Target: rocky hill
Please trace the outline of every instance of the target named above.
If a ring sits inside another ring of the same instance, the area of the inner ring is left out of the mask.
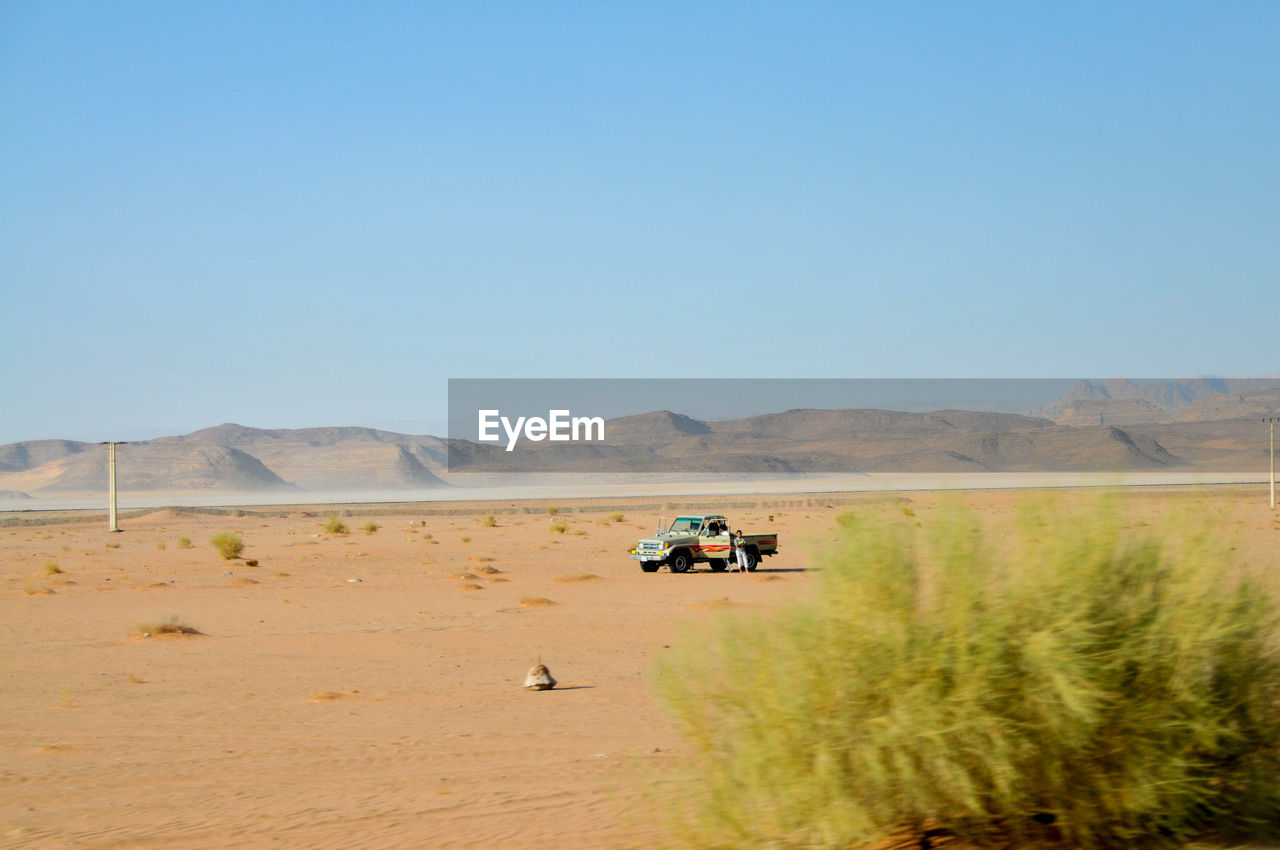
[[[450,483],[467,484],[467,472],[586,472],[759,473],[1029,471],[1104,471],[1199,468],[1221,472],[1265,469],[1266,431],[1260,416],[1280,409],[1280,387],[1233,386],[1230,381],[1202,380],[1145,386],[1138,382],[1080,382],[1069,397],[1035,415],[949,410],[920,413],[873,409],[798,409],[725,421],[705,421],[667,410],[609,420],[603,443],[527,443],[509,454],[503,446],[353,427],[266,430],[227,423],[187,434],[119,445],[118,482],[123,490],[173,491],[403,491],[447,486],[441,476],[449,472]],[[103,491],[107,485],[106,450],[102,445],[64,440],[38,440],[0,446],[0,489],[30,495]]]

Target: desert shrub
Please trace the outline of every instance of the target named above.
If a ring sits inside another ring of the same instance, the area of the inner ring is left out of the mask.
[[[378,531],[381,527],[376,522],[370,521],[363,526],[363,530],[368,534],[372,534]]]
[[[188,537],[182,536],[177,539],[177,544],[179,548],[184,549],[192,548],[192,540]]]
[[[165,615],[157,615],[151,619],[140,622],[133,626],[133,631],[145,637],[164,634],[198,635],[202,634],[198,629],[186,623],[176,614],[167,614]]]
[[[496,519],[494,513],[487,513],[482,520],[482,527],[497,527]]]
[[[327,515],[327,519],[323,527],[326,533],[342,535],[348,533],[349,529],[347,525],[338,518],[337,514],[331,513]]]
[[[816,600],[773,617],[733,618],[710,644],[702,640],[664,666],[656,681],[695,747],[694,814],[680,825],[692,845],[707,847],[848,847],[936,828],[978,839],[1061,839],[1088,847],[1180,842],[1199,832],[1244,830],[1280,823],[1280,702],[1275,602],[1249,579],[1226,579],[1226,548],[1187,523],[1161,534],[1123,530],[1114,505],[1072,520],[1052,507],[1026,513],[1011,527],[983,527],[973,514],[956,507],[927,529],[892,513],[839,517],[837,542],[819,556]]]
[[[559,512],[560,508],[553,506],[548,506],[546,509],[546,513],[550,516],[556,516]]]
[[[608,513],[607,518],[608,522],[617,523],[623,522],[625,518],[623,512],[619,511]]]
[[[563,534],[569,529],[567,524],[564,520],[556,519],[550,525],[550,530],[554,533]]]
[[[56,575],[64,573],[64,571],[55,561],[47,561],[42,568],[45,575]]]
[[[229,560],[239,558],[244,548],[244,544],[239,534],[233,531],[224,531],[212,536],[210,542],[219,552],[223,558]]]

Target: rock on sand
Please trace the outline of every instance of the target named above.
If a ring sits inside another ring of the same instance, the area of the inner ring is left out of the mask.
[[[531,690],[545,690],[554,688],[557,684],[556,680],[552,677],[547,667],[543,664],[539,663],[530,670],[527,676],[523,688]]]

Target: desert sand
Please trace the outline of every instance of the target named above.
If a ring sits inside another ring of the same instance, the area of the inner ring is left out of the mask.
[[[244,510],[240,515],[160,510],[126,520],[117,535],[77,514],[6,514],[0,532],[0,753],[0,845],[21,847],[416,847],[451,848],[648,847],[662,842],[662,823],[641,799],[655,783],[671,782],[687,747],[651,691],[650,676],[661,656],[716,618],[786,605],[809,592],[814,575],[811,549],[831,537],[834,518],[842,510],[912,511],[923,524],[950,494],[894,493],[562,500],[553,519],[542,501],[337,507],[348,534],[325,533],[326,508]],[[704,510],[728,513],[736,526],[780,533],[781,551],[753,574],[643,574],[626,553],[637,538],[652,531],[657,515]],[[1240,568],[1280,576],[1280,517],[1267,506],[1266,487],[1254,486],[1135,489],[1131,507],[1144,522],[1188,504],[1235,535]],[[985,491],[963,497],[996,522],[1029,492]],[[524,676],[541,659],[560,684],[552,691],[524,691]],[[246,543],[242,559],[224,560],[208,540],[231,529]],[[160,634],[165,623],[187,626],[200,634]]]

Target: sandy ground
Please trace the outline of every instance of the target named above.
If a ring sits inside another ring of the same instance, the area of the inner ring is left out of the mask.
[[[686,627],[739,611],[777,607],[805,595],[813,577],[808,549],[826,538],[840,510],[911,510],[925,523],[944,495],[906,492],[892,495],[738,496],[714,503],[631,500],[560,501],[566,533],[554,533],[544,502],[439,504],[350,509],[347,535],[326,534],[323,513],[300,509],[284,517],[157,512],[124,521],[119,535],[83,520],[0,528],[0,754],[0,845],[19,847],[419,847],[448,848],[649,847],[661,842],[660,824],[639,800],[645,789],[671,775],[686,747],[651,692],[649,673]],[[774,529],[783,551],[754,574],[643,574],[625,551],[653,527],[655,516],[721,510],[747,531]],[[1280,575],[1280,519],[1267,506],[1265,486],[1139,491],[1132,505],[1146,519],[1186,504],[1238,535],[1240,565],[1263,574]],[[983,491],[965,497],[994,520],[1011,510],[1024,493]],[[562,683],[555,691],[522,691],[524,674],[540,657]],[[223,529],[242,534],[245,560],[223,561],[208,540]],[[144,637],[138,632],[175,617],[203,634]],[[496,511],[496,528],[483,525],[485,512]]]

